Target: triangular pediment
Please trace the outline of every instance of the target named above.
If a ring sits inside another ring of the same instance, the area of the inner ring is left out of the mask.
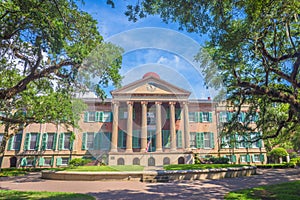
[[[169,95],[167,96],[173,95],[177,95],[184,96],[188,97],[190,94],[190,92],[186,90],[182,89],[156,77],[149,76],[134,82],[130,84],[126,85],[119,89],[115,90],[111,92],[112,96],[118,95],[126,95],[124,96],[133,95],[149,95],[153,96],[154,95],[160,96]]]

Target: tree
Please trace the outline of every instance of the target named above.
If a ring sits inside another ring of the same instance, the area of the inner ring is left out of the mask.
[[[9,129],[17,130],[31,123],[62,123],[68,126],[76,126],[84,107],[83,103],[73,98],[76,92],[94,91],[102,98],[106,97],[103,88],[111,84],[118,86],[122,77],[118,73],[120,68],[122,49],[111,44],[104,42],[97,29],[97,22],[86,12],[79,10],[75,0],[46,0],[42,1],[32,0],[23,1],[19,0],[5,0],[0,2],[0,112],[0,122],[5,125],[5,132],[0,150],[0,156],[4,151],[6,142],[10,134]],[[94,77],[98,78],[97,83]]]
[[[145,16],[158,14],[165,22],[178,22],[180,30],[184,28],[188,31],[209,35],[209,40],[196,57],[204,73],[207,85],[219,89],[221,84],[225,85],[227,91],[226,98],[236,110],[236,114],[232,121],[225,126],[227,132],[243,131],[251,131],[248,127],[236,121],[241,107],[246,104],[250,106],[248,117],[252,116],[256,111],[260,114],[255,129],[263,130],[263,138],[274,138],[282,133],[289,134],[299,128],[300,116],[300,101],[299,97],[300,79],[299,67],[300,63],[300,25],[299,20],[300,2],[296,0],[287,1],[273,0],[265,0],[223,1],[215,0],[211,1],[181,0],[168,1],[164,0],[143,0],[134,5],[129,5],[126,14],[130,20],[135,21]],[[286,107],[285,115],[280,118],[276,117],[277,112],[268,112],[274,104]],[[270,131],[270,118],[275,120]],[[212,72],[217,75],[212,77]]]

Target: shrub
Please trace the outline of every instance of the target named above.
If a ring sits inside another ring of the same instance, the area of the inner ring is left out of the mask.
[[[273,169],[278,168],[294,168],[296,165],[293,163],[283,163],[279,164],[270,164],[258,165],[255,167],[260,168],[265,168],[263,169],[271,168],[275,168]]]
[[[290,163],[295,165],[296,166],[300,166],[300,157],[295,157],[297,158],[292,158],[290,161]]]
[[[201,161],[197,154],[194,154],[194,164],[201,164]]]
[[[77,158],[73,158],[69,163],[70,166],[82,166],[92,161],[89,159]]]
[[[271,156],[273,156],[277,158],[280,157],[288,156],[289,155],[285,149],[280,147],[278,148],[276,148],[270,151],[269,154]]]
[[[208,159],[210,160],[209,161],[213,163],[214,164],[228,164],[229,160],[228,158],[222,157],[212,157]]]

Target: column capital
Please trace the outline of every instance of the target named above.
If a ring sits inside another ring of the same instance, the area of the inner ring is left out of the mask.
[[[148,102],[149,101],[141,101],[141,104],[146,104],[147,106]]]
[[[190,103],[187,101],[182,102],[183,105],[188,105]]]
[[[171,101],[170,100],[169,105],[175,105],[177,103],[173,101]]]
[[[156,101],[155,104],[160,105],[163,103],[160,101]]]
[[[127,101],[128,106],[129,105],[133,105],[134,102],[132,101]]]
[[[121,104],[120,103],[119,101],[112,101],[112,104],[117,105]]]

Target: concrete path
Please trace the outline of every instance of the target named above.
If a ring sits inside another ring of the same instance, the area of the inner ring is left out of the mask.
[[[158,199],[195,199],[200,200],[207,199],[223,199],[224,195],[229,191],[253,187],[261,185],[273,184],[282,182],[286,182],[296,180],[300,180],[300,168],[296,169],[257,170],[260,175],[248,177],[231,178],[216,180],[183,181],[179,181],[166,183],[143,183],[135,181],[94,181],[90,182],[86,181],[65,181],[45,180],[41,179],[39,173],[33,173],[24,177],[12,178],[4,178],[0,179],[0,189],[23,190],[48,191],[57,191],[83,193],[89,194],[94,196],[98,199],[140,199],[144,200],[151,199],[151,200]]]

